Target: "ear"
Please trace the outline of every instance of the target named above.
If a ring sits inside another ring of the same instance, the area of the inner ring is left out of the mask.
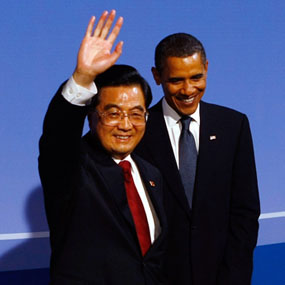
[[[206,60],[206,62],[204,66],[206,74],[207,74],[208,70],[208,60]]]
[[[151,72],[152,70],[153,77],[157,85],[160,85],[161,83],[160,75],[158,71],[155,67],[152,67]]]

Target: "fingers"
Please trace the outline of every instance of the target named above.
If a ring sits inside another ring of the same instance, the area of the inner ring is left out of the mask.
[[[119,33],[123,23],[123,18],[121,17],[120,16],[116,23],[113,29],[108,38],[108,41],[113,45]]]
[[[104,11],[101,16],[97,25],[94,31],[94,32],[93,36],[98,37],[101,35],[102,29],[104,25],[106,18],[108,14],[108,11]],[[112,14],[112,11],[111,12]]]
[[[95,37],[99,37],[104,40],[107,36],[109,32],[114,21],[116,15],[116,11],[112,10],[109,15],[108,11],[104,11],[101,16],[97,25],[95,28],[93,35]],[[113,44],[117,37],[120,31],[121,27],[123,23],[123,18],[119,17],[111,33],[108,38],[108,41],[112,44]],[[92,30],[94,26],[95,18],[92,17],[88,25],[87,32],[86,30],[86,35],[92,36]]]
[[[91,36],[92,34],[92,32],[95,20],[95,16],[92,16],[88,24],[85,35],[87,36]]]
[[[115,10],[112,10],[105,24],[105,25],[102,30],[101,35],[100,37],[105,39],[108,34],[113,22],[115,18],[116,12]]]
[[[120,41],[117,45],[113,53],[117,54],[118,58],[120,56],[122,52],[123,42],[124,41]]]
[[[122,41],[118,43],[114,51],[110,56],[109,58],[110,62],[111,65],[115,64],[115,63],[118,59],[120,56],[122,52],[123,43]]]

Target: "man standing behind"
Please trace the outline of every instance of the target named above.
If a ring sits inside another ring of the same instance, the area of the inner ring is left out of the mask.
[[[40,141],[39,169],[44,192],[46,212],[49,226],[52,253],[51,258],[51,284],[57,285],[94,284],[151,285],[164,284],[161,264],[163,259],[166,227],[166,218],[163,210],[162,181],[158,170],[132,152],[144,134],[147,114],[146,110],[152,99],[151,91],[147,83],[134,68],[124,65],[113,65],[121,54],[122,42],[118,44],[113,53],[111,53],[112,46],[121,28],[122,18],[118,20],[109,36],[107,37],[115,16],[115,10],[109,14],[104,12],[94,30],[94,16],[90,21],[79,51],[76,69],[69,81],[61,86],[50,104],[44,121],[43,134]],[[90,132],[82,138],[82,131],[85,118],[88,113]],[[92,99],[97,91],[93,81],[95,77],[99,93]],[[83,87],[91,88],[95,92],[91,92]]]
[[[160,169],[167,187],[165,195],[169,229],[169,241],[166,253],[166,270],[170,284],[189,285],[249,285],[252,273],[253,251],[257,241],[258,221],[260,210],[256,172],[252,141],[248,120],[246,115],[230,109],[201,101],[205,91],[208,67],[208,63],[203,46],[197,39],[188,34],[180,33],[168,36],[159,43],[155,52],[155,65],[152,69],[155,82],[163,88],[164,98],[151,109],[144,137],[135,151]]]

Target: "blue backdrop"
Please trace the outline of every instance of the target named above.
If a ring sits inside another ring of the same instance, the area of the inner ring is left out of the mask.
[[[154,83],[150,70],[152,65],[155,46],[166,35],[176,32],[185,32],[193,34],[204,43],[209,61],[208,85],[204,100],[234,108],[249,115],[254,142],[262,209],[259,240],[260,250],[266,246],[285,243],[285,196],[284,192],[285,154],[285,126],[284,121],[285,95],[285,62],[284,58],[285,38],[285,2],[281,0],[248,1],[208,0],[193,1],[187,0],[173,1],[169,0],[119,1],[100,1],[83,0],[79,1],[57,0],[18,1],[12,0],[0,4],[1,12],[0,25],[0,83],[0,133],[0,271],[42,268],[48,267],[49,256],[48,229],[44,214],[42,194],[37,170],[38,140],[41,134],[42,121],[49,102],[59,85],[73,73],[78,49],[91,15],[99,16],[103,10],[116,9],[118,14],[124,16],[124,25],[118,39],[124,41],[123,53],[118,62],[134,65],[149,82],[154,94],[154,104],[162,97],[162,91]],[[285,269],[284,260],[275,264],[280,271]]]

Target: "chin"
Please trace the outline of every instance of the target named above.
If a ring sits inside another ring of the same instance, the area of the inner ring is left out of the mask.
[[[197,108],[190,108],[192,109],[188,108],[185,108],[181,109],[181,108],[177,110],[178,114],[183,115],[190,115],[194,113],[196,109]]]
[[[116,159],[123,160],[128,154],[121,153],[115,152],[114,151],[111,155],[112,157]]]
[[[123,149],[125,150],[120,149],[119,151],[118,149],[112,152],[115,154],[112,156],[117,157],[120,159],[122,159],[129,155],[131,152],[132,151],[128,150]]]

